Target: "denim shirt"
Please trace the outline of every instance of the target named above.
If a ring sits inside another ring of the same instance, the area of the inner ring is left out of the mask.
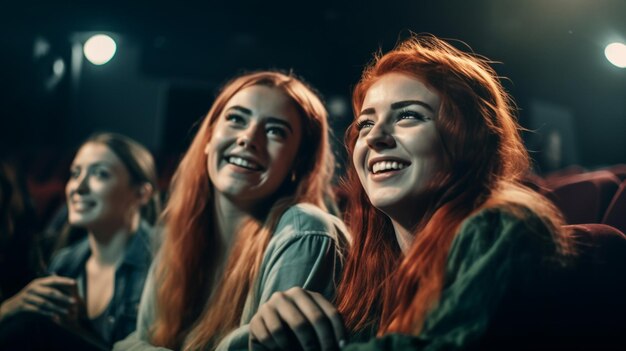
[[[249,323],[260,305],[267,301],[274,292],[281,291],[297,286],[313,291],[318,292],[328,299],[332,299],[335,294],[336,283],[343,267],[343,250],[349,242],[345,226],[340,219],[325,212],[314,205],[301,203],[290,208],[282,215],[265,252],[256,282],[249,293],[240,320],[240,326],[232,331],[215,345],[207,345],[206,349],[221,351],[248,350],[248,341]],[[156,317],[157,304],[156,299],[156,284],[153,270],[148,278],[141,303],[136,331],[123,340],[115,344],[114,351],[164,351],[168,349],[150,344],[150,329]]]
[[[92,330],[100,336],[105,344],[110,345],[117,341],[122,339],[135,330],[140,299],[144,285],[153,256],[153,248],[152,243],[153,229],[145,222],[141,222],[137,231],[129,240],[123,260],[118,265],[115,272],[114,291],[110,303],[101,316],[96,318],[104,323],[97,323],[99,327]],[[76,279],[80,296],[85,299],[86,276],[85,272],[86,262],[91,255],[88,238],[86,237],[75,244],[62,250],[53,258],[49,268],[49,273]]]

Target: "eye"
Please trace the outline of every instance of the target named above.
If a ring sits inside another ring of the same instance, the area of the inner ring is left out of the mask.
[[[413,120],[426,121],[431,120],[431,118],[426,116],[423,114],[419,112],[412,110],[401,110],[398,116],[398,121],[407,120]]]
[[[111,174],[107,169],[101,168],[93,168],[91,172],[92,175],[99,179],[106,179],[110,178]]]
[[[374,125],[374,121],[367,119],[363,119],[356,122],[355,129],[356,127],[357,131],[360,131],[364,129],[369,129],[373,127]]]
[[[277,137],[281,139],[285,139],[287,136],[287,132],[284,128],[275,126],[268,126],[267,125],[266,130],[267,135]]]
[[[80,168],[71,168],[70,171],[70,177],[71,179],[75,179],[79,177],[81,172]]]
[[[225,119],[232,124],[239,125],[245,125],[245,119],[240,115],[232,113],[230,113],[226,115]]]

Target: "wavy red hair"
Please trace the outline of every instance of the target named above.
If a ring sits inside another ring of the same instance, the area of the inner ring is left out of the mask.
[[[171,187],[171,195],[163,216],[165,236],[156,272],[157,290],[157,316],[152,331],[151,341],[154,345],[177,349],[202,349],[217,342],[230,331],[238,326],[246,298],[257,276],[265,249],[279,218],[288,207],[297,203],[308,202],[325,209],[324,200],[333,200],[333,195],[326,190],[333,174],[334,160],[329,144],[328,136],[327,113],[321,100],[311,88],[291,74],[264,71],[240,76],[227,83],[214,102],[174,175]],[[216,249],[219,245],[219,236],[214,232],[213,209],[213,190],[207,171],[207,157],[204,150],[211,137],[214,126],[230,98],[243,89],[255,85],[262,85],[279,89],[291,98],[300,113],[302,124],[302,136],[297,160],[294,165],[296,182],[292,185],[287,178],[281,191],[262,222],[247,222],[236,234],[236,239],[222,274],[215,271],[220,253]],[[215,291],[210,295],[212,280],[217,285]]]
[[[414,35],[385,55],[378,54],[364,72],[353,93],[353,107],[356,115],[360,111],[367,91],[379,78],[388,73],[400,73],[420,80],[439,94],[442,102],[435,123],[444,149],[442,174],[430,186],[426,213],[420,220],[414,242],[404,256],[399,249],[390,219],[370,203],[353,166],[349,166],[344,183],[349,195],[346,219],[353,238],[353,244],[345,265],[343,278],[338,291],[337,305],[348,327],[353,330],[373,327],[379,322],[379,335],[391,332],[419,334],[426,314],[436,306],[442,289],[448,252],[460,224],[474,212],[488,206],[509,206],[513,211],[521,205],[543,216],[543,221],[555,232],[555,240],[563,253],[569,250],[566,234],[560,230],[561,215],[546,199],[520,184],[520,179],[529,170],[529,157],[521,139],[512,101],[486,59],[459,50],[450,44],[431,35]],[[349,155],[353,153],[358,132],[353,123],[346,132],[345,140]]]

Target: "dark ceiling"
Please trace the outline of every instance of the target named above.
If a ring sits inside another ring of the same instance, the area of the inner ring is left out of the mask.
[[[41,92],[39,80],[49,69],[34,61],[32,54],[34,37],[45,37],[64,58],[70,55],[69,37],[75,32],[106,31],[124,35],[141,47],[141,74],[154,79],[196,81],[215,88],[229,77],[245,69],[272,68],[293,69],[318,88],[324,95],[349,97],[351,87],[357,80],[363,66],[378,48],[388,50],[411,30],[464,41],[477,52],[499,62],[495,67],[499,74],[510,78],[505,83],[521,107],[520,118],[524,122],[533,101],[545,101],[572,113],[579,157],[578,162],[590,166],[626,162],[626,70],[611,66],[604,57],[603,47],[613,40],[626,40],[626,1],[594,0],[563,0],[395,1],[391,0],[367,1],[233,1],[185,2],[145,2],[43,1],[1,5],[0,12],[3,75],[2,100],[5,107],[1,124],[2,147],[8,150],[25,147],[24,140],[31,146],[68,145],[64,131],[70,128],[64,115],[71,113],[70,88],[62,86],[53,94]]]

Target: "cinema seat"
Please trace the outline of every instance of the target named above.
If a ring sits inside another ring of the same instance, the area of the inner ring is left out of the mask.
[[[603,216],[619,186],[620,182],[618,178],[611,172],[605,170],[569,176],[562,179],[558,182],[549,185],[550,189],[546,191],[545,195],[562,211],[568,224],[597,223],[601,223]]]
[[[626,181],[623,181],[613,198],[607,209],[603,219],[602,223],[613,226],[623,232],[626,232]]]

